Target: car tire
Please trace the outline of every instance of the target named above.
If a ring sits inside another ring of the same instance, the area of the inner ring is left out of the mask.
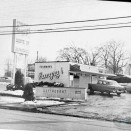
[[[104,93],[105,92],[101,92],[102,96]]]
[[[94,91],[91,87],[90,90],[90,94],[94,94]]]
[[[119,97],[121,93],[117,93],[117,94]]]
[[[110,96],[110,92],[107,92],[109,96]]]

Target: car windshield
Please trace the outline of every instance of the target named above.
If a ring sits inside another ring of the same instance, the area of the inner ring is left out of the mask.
[[[110,80],[111,81],[107,81],[99,80],[98,83],[99,84],[109,85],[120,86],[120,84],[118,82]]]
[[[110,85],[114,85],[119,86],[121,85],[115,81],[111,81],[110,84]]]

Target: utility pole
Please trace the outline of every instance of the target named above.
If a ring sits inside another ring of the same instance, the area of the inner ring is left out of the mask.
[[[13,67],[13,79],[12,83],[14,86],[15,82],[15,78],[16,68],[16,53],[14,53],[14,60],[13,64],[14,62]]]
[[[38,62],[38,50],[37,53],[37,57],[36,61]]]

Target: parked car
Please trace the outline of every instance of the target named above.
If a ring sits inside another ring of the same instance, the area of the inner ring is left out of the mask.
[[[6,86],[6,90],[15,90],[15,85],[9,84]]]
[[[8,77],[0,77],[0,82],[11,83],[12,82],[12,78]]]
[[[21,85],[17,85],[9,84],[6,86],[6,90],[14,90],[12,91],[17,90],[23,90],[25,88]]]
[[[121,95],[120,94],[125,92],[125,88],[122,86],[117,82],[113,80],[108,80],[100,79],[102,80],[97,80],[99,81],[95,84],[89,84],[90,94],[91,92],[91,94],[95,92],[93,91],[98,91],[102,93],[108,93],[108,94],[112,93],[116,93],[117,95]]]
[[[131,83],[128,83],[125,87],[127,92],[131,93]]]

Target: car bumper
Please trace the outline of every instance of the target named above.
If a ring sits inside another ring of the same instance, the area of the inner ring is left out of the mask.
[[[116,93],[124,93],[126,91],[124,90],[116,90]]]

